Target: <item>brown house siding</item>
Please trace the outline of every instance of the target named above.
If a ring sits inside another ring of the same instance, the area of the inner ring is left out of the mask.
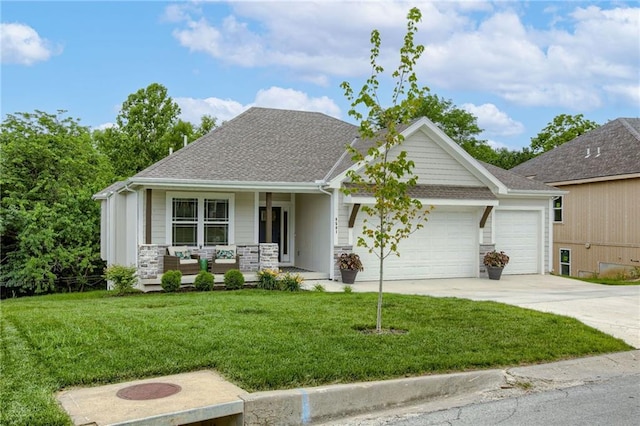
[[[570,192],[563,197],[563,223],[554,223],[554,271],[560,274],[560,249],[571,249],[571,275],[577,276],[589,273],[599,272],[599,262],[635,266],[640,267],[640,178],[568,185],[554,185]]]

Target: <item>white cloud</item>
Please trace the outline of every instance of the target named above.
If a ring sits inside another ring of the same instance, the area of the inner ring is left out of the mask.
[[[490,139],[488,139],[487,142],[488,145],[495,150],[503,148],[506,148],[511,149],[507,145],[501,142]]]
[[[186,97],[177,97],[173,99],[181,107],[181,119],[199,125],[202,115],[210,115],[216,117],[218,124],[231,119],[250,107],[250,105],[243,105],[236,101],[229,99],[222,99],[211,97],[202,99]]]
[[[622,99],[626,99],[629,104],[634,105],[640,105],[640,84],[630,84],[626,85],[622,84],[607,85],[603,86],[605,92],[611,95],[615,98]]]
[[[296,90],[277,87],[257,91],[254,102],[245,104],[229,99],[222,99],[211,97],[202,99],[186,97],[178,97],[174,98],[182,110],[181,118],[192,123],[199,124],[202,116],[206,114],[214,116],[218,119],[218,124],[233,118],[242,112],[253,106],[320,112],[338,118],[340,117],[340,109],[332,100],[325,96],[317,98],[311,97],[305,93]]]
[[[53,55],[61,52],[61,47],[55,47],[47,40],[40,37],[36,30],[27,25],[18,23],[0,23],[0,55],[2,63],[10,63],[26,65],[31,65],[40,61],[46,61]]]
[[[117,126],[115,123],[111,122],[107,122],[102,124],[101,124],[93,128],[95,130],[104,130],[117,127]]]
[[[484,129],[484,134],[492,136],[511,136],[523,133],[525,129],[523,124],[510,118],[505,112],[501,111],[493,104],[489,103],[477,106],[468,102],[460,107],[477,117],[479,127]]]
[[[305,93],[295,90],[276,87],[272,87],[266,90],[261,90],[257,93],[254,106],[258,106],[285,109],[310,111],[321,112],[339,119],[340,115],[340,108],[336,105],[334,101],[326,96],[315,98],[310,97]]]
[[[569,3],[543,6],[523,5],[517,2],[456,1],[452,2],[425,2],[420,4],[423,16],[415,42],[425,44],[426,51],[417,67],[419,81],[435,89],[465,90],[496,95],[516,105],[563,108],[582,112],[601,107],[607,101],[633,105],[635,94],[621,88],[637,85],[640,57],[638,46],[640,8],[596,4],[586,7],[574,7]],[[180,44],[192,51],[204,53],[227,65],[283,69],[297,79],[326,87],[336,83],[333,78],[366,77],[370,71],[369,58],[369,35],[372,28],[380,30],[382,38],[380,61],[388,70],[394,67],[405,30],[408,4],[404,2],[283,2],[257,1],[253,2],[231,2],[228,16],[218,17],[208,13],[206,3],[199,2],[194,6],[173,6],[164,13],[177,22],[173,34]],[[536,7],[542,12],[535,20],[528,21],[528,10]]]

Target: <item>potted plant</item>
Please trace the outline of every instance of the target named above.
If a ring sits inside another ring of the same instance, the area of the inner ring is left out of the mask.
[[[356,276],[358,272],[364,270],[362,263],[358,254],[352,253],[342,253],[338,258],[337,264],[341,272],[342,282],[348,284],[354,284]]]
[[[483,262],[487,269],[489,279],[498,280],[501,278],[502,271],[509,261],[509,256],[503,251],[498,252],[494,250],[485,254]]]

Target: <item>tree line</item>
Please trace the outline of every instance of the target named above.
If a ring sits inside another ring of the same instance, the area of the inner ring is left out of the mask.
[[[61,110],[52,113],[39,111],[8,114],[0,126],[0,288],[2,297],[69,291],[80,291],[89,287],[105,287],[102,278],[104,263],[100,258],[100,205],[90,197],[115,181],[130,177],[168,155],[170,149],[176,151],[214,129],[218,123],[215,117],[204,115],[197,126],[178,118],[182,111],[162,84],[154,83],[129,95],[123,103],[112,127],[92,130]],[[433,121],[458,144],[477,159],[508,169],[596,127],[595,123],[579,115],[559,115],[531,141],[531,146],[518,151],[503,149],[495,150],[478,137],[482,132],[474,115],[459,108],[451,101],[432,94],[425,94],[420,101],[414,117],[426,116]]]

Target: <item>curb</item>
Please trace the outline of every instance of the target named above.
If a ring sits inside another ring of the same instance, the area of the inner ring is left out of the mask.
[[[424,401],[436,398],[449,397],[499,388],[505,381],[505,373],[501,370],[478,371],[390,380],[336,385],[278,391],[259,392],[241,396],[244,401],[244,426],[269,424],[288,425],[302,425],[338,417],[345,417],[364,412],[384,409],[417,401]]]

